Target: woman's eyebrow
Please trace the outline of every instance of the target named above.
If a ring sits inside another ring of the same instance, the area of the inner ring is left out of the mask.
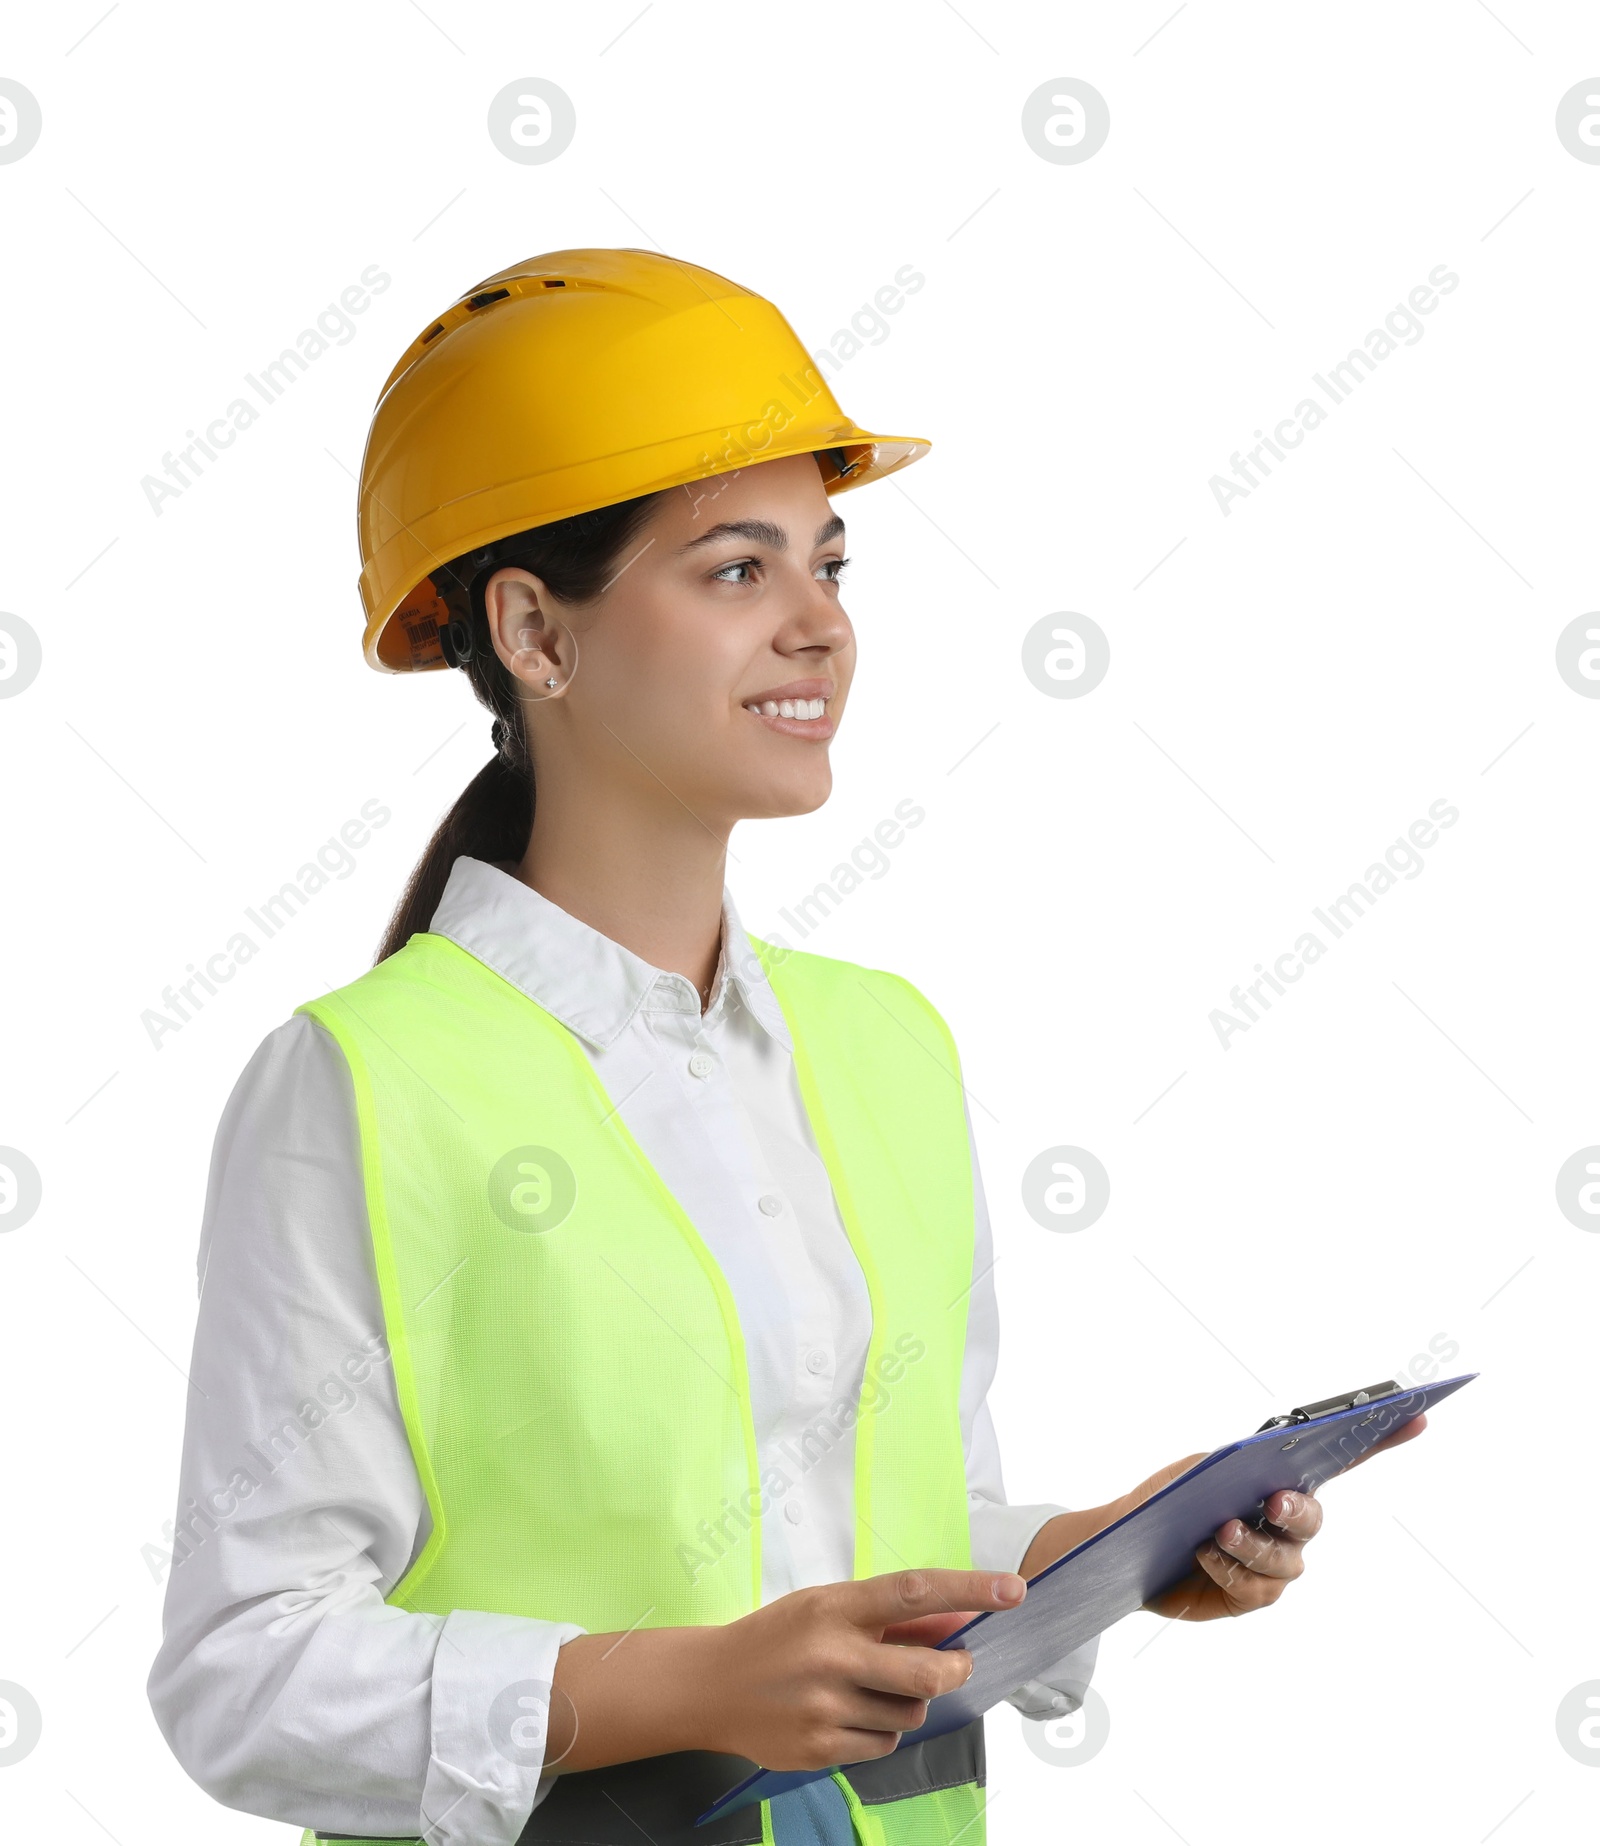
[[[678,555],[699,547],[737,537],[765,545],[774,550],[783,551],[788,547],[787,532],[781,527],[762,518],[719,523],[678,549]],[[822,545],[845,530],[844,521],[836,513],[819,527],[814,537],[814,547]]]
[[[782,527],[763,519],[747,519],[720,523],[709,528],[701,535],[678,548],[679,556],[693,549],[733,538],[742,538],[781,551],[788,547],[787,533]]]

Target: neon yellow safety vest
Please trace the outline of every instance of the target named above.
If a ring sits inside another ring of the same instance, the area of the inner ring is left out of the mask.
[[[352,983],[304,1006],[341,1044],[353,1078],[369,1219],[398,1396],[432,1521],[430,1540],[386,1600],[411,1611],[486,1610],[575,1623],[592,1632],[733,1621],[761,1604],[760,1510],[790,1484],[780,1469],[759,1470],[743,1336],[726,1278],[689,1218],[637,1145],[572,1032],[514,985],[448,938],[424,932]],[[973,1184],[956,1049],[940,1016],[912,986],[892,975],[751,940],[791,1029],[800,1092],[869,1292],[873,1321],[860,1402],[839,1405],[814,1433],[823,1445],[854,1424],[855,1578],[911,1567],[970,1567],[970,1535],[959,1395],[973,1259]],[[527,1825],[524,1842],[636,1845],[641,1819],[658,1846],[772,1846],[769,1802],[694,1829],[692,1818],[750,1768],[732,1755],[690,1752],[560,1776]],[[863,1846],[984,1846],[982,1720],[836,1776]]]

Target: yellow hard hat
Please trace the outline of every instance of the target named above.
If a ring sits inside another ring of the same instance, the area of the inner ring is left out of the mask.
[[[445,612],[431,574],[466,553],[532,527],[773,459],[815,452],[830,495],[889,474],[929,452],[926,439],[869,434],[845,415],[797,335],[771,302],[709,270],[649,250],[571,249],[533,257],[484,280],[422,332],[394,367],[379,399],[362,461],[358,508],[366,660],[381,671],[418,671],[446,665],[437,636]]]

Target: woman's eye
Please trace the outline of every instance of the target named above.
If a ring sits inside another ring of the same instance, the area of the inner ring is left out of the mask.
[[[757,572],[761,569],[760,560],[735,560],[710,573],[713,580],[747,585],[753,580],[748,573]],[[824,580],[837,583],[851,560],[847,557],[823,561],[815,573]]]

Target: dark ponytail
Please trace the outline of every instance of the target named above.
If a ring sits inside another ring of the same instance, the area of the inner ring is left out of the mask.
[[[432,584],[451,615],[451,631],[467,635],[471,655],[461,665],[477,698],[493,713],[496,752],[466,787],[437,828],[410,877],[378,949],[378,962],[401,949],[413,934],[428,929],[456,859],[465,855],[489,862],[521,861],[531,834],[535,801],[534,776],[518,682],[500,660],[489,640],[483,589],[495,570],[517,566],[538,577],[558,600],[569,605],[592,602],[618,574],[626,547],[645,522],[660,494],[649,494],[517,534],[466,555],[435,572]]]

